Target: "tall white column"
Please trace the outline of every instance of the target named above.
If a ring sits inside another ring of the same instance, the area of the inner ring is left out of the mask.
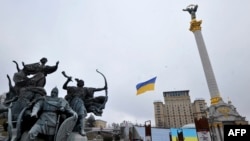
[[[191,30],[194,34],[198,48],[198,49],[202,64],[206,79],[207,83],[211,98],[211,104],[215,104],[222,100],[220,96],[219,90],[217,84],[212,67],[207,51],[203,37],[201,31],[201,26],[202,21],[196,21],[196,19],[192,19],[192,20],[190,23],[190,32]]]
[[[220,96],[218,87],[216,81],[211,64],[209,58],[204,41],[200,30],[198,30],[194,32],[194,34],[198,48],[201,60],[203,67],[203,68],[207,82],[207,83],[211,97],[211,98],[218,97]]]
[[[216,126],[213,128],[215,129],[216,137],[217,140],[215,141],[221,141],[221,140],[218,127]]]
[[[198,48],[205,75],[207,83],[211,98],[211,105],[216,104],[220,101],[223,99],[220,96],[219,90],[217,85],[216,81],[210,61],[205,44],[201,32],[201,26],[200,26],[202,22],[201,20],[199,21],[196,20],[196,13],[198,6],[198,5],[191,4],[185,9],[182,10],[185,11],[189,12],[191,16],[190,29],[194,34]]]
[[[224,141],[224,131],[222,123],[219,127],[220,127],[220,131],[222,136],[221,137],[223,141]]]

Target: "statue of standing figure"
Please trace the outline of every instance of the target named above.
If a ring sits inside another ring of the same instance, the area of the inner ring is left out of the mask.
[[[42,100],[38,101],[33,107],[32,110],[31,117],[38,117],[38,119],[36,122],[29,131],[28,133],[29,137],[28,136],[29,140],[35,140],[39,133],[40,134],[46,135],[47,138],[46,141],[53,141],[57,132],[59,126],[60,120],[60,115],[65,114],[67,114],[75,117],[75,120],[77,120],[77,115],[71,108],[66,100],[62,98],[58,98],[58,90],[55,86],[55,88],[53,88],[51,92],[51,96],[47,96]],[[41,113],[39,117],[38,116],[38,112],[41,111]]]
[[[191,19],[193,19],[191,20],[196,19],[196,13],[198,6],[199,5],[190,4],[192,5],[190,5],[185,9],[182,10],[184,11],[188,11],[191,15]]]
[[[84,81],[79,79],[75,79],[77,82],[77,86],[68,86],[68,84],[71,80],[72,82],[72,77],[67,76],[64,71],[62,73],[67,79],[63,86],[63,89],[67,90],[67,94],[65,97],[65,98],[69,103],[72,108],[78,115],[78,120],[75,127],[73,131],[79,132],[80,135],[85,136],[86,134],[84,130],[85,126],[85,119],[87,115],[87,113],[92,112],[96,115],[100,116],[102,113],[102,109],[104,109],[104,106],[107,100],[107,92],[105,96],[94,97],[94,92],[100,91],[104,90],[107,91],[106,78],[105,81],[105,86],[102,88],[98,88],[84,87]],[[95,100],[97,101],[99,102],[95,102]]]

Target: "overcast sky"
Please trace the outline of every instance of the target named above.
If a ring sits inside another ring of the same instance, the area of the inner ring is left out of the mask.
[[[104,86],[104,81],[101,75],[96,72],[96,68],[106,76],[108,83],[108,92],[109,98],[102,117],[94,117],[106,121],[120,123],[125,120],[135,123],[143,123],[149,119],[155,125],[153,101],[163,101],[163,91],[190,90],[191,102],[198,98],[204,98],[210,106],[210,96],[197,47],[193,33],[189,31],[191,17],[188,12],[181,11],[190,4],[198,4],[198,9],[196,14],[197,20],[202,20],[202,33],[221,95],[225,102],[231,100],[240,114],[250,120],[249,102],[250,98],[250,49],[250,2],[246,0],[211,0],[207,1],[203,0],[93,0],[27,0],[23,1],[17,0],[8,1],[0,0],[0,84],[0,93],[8,92],[8,83],[6,75],[8,74],[12,77],[16,70],[13,60],[17,61],[21,67],[21,62],[30,63],[38,62],[43,56],[48,58],[48,65],[55,65],[56,61],[60,61],[58,70],[54,73],[47,76],[47,82],[45,88],[49,94],[53,87],[58,86],[61,98],[67,94],[61,87],[66,80],[61,73],[63,71],[75,78],[85,79],[85,86],[99,88]],[[136,84],[149,79],[157,75],[155,90],[136,96]],[[95,95],[105,95],[105,92],[99,92]],[[68,84],[75,85],[76,81]]]

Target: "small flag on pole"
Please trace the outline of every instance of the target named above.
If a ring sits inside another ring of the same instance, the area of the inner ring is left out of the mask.
[[[144,82],[142,82],[136,85],[137,93],[136,95],[139,95],[147,91],[151,91],[154,90],[155,82],[157,77],[155,77],[151,79]]]

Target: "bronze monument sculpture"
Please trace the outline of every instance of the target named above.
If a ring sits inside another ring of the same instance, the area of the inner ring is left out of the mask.
[[[102,75],[106,85],[102,88],[92,88],[84,86],[84,81],[76,78],[77,86],[68,86],[68,82],[72,81],[72,77],[67,76],[64,71],[62,73],[67,79],[62,88],[67,91],[67,95],[63,98],[58,97],[59,90],[56,86],[51,90],[51,94],[49,97],[44,87],[46,84],[46,77],[50,74],[56,72],[58,68],[59,62],[58,60],[54,66],[46,65],[47,61],[47,58],[41,58],[40,62],[28,64],[22,63],[23,68],[21,69],[16,61],[12,61],[16,64],[17,72],[13,76],[14,86],[9,75],[7,75],[9,90],[6,94],[6,98],[4,102],[4,107],[0,111],[8,113],[8,118],[6,123],[8,126],[7,131],[9,136],[4,140],[9,141],[59,141],[63,140],[68,141],[76,141],[80,140],[83,141],[87,140],[85,130],[84,132],[85,119],[88,113],[93,113],[97,116],[101,116],[108,98],[107,89],[107,82],[105,76],[97,70],[96,71]],[[94,97],[94,92],[104,90],[106,92],[105,96]],[[73,136],[77,135],[77,139]]]
[[[194,19],[196,19],[196,13],[198,6],[199,5],[190,4],[189,7],[188,5],[186,9],[183,9],[183,11],[188,11],[190,13],[192,21]]]
[[[62,73],[67,79],[63,86],[63,89],[67,90],[67,94],[65,97],[65,98],[69,103],[73,110],[77,112],[78,118],[76,126],[73,130],[78,132],[83,136],[85,136],[84,128],[85,124],[85,118],[87,115],[87,113],[92,112],[96,115],[99,116],[102,114],[102,109],[104,109],[105,108],[101,106],[106,103],[105,99],[107,99],[107,96],[101,96],[94,98],[94,92],[98,91],[107,90],[107,86],[106,79],[104,76],[105,82],[105,86],[102,88],[96,88],[84,87],[84,81],[76,78],[75,80],[77,81],[77,86],[68,86],[68,84],[71,80],[72,82],[72,77],[67,76],[64,71]]]

